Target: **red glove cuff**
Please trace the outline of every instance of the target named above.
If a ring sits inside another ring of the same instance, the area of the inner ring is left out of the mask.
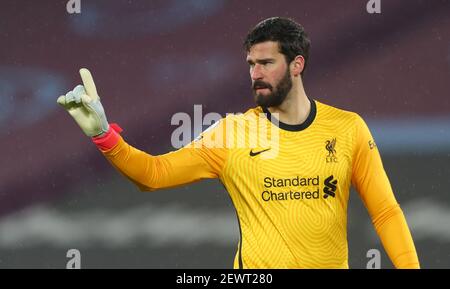
[[[106,151],[112,149],[118,142],[120,137],[119,135],[123,130],[119,125],[115,123],[111,123],[110,125],[109,123],[109,129],[107,133],[101,136],[93,137],[92,139],[95,145],[102,151]]]

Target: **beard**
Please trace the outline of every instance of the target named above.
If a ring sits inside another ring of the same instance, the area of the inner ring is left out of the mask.
[[[287,69],[285,74],[283,77],[278,83],[274,89],[269,83],[264,82],[260,80],[256,80],[253,84],[252,88],[253,96],[254,94],[256,104],[262,107],[272,107],[281,105],[286,98],[288,94],[292,88],[292,81],[290,75],[289,69]],[[256,93],[256,88],[266,88],[270,90],[270,94],[266,95],[260,93]]]

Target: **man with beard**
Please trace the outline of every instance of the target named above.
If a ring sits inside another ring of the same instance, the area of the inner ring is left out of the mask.
[[[394,196],[376,145],[366,124],[358,114],[335,108],[308,97],[305,92],[302,79],[308,60],[310,42],[302,26],[290,19],[275,17],[264,20],[250,31],[244,43],[247,54],[253,93],[258,106],[241,115],[226,117],[211,127],[189,145],[173,152],[156,156],[141,151],[127,144],[120,135],[121,129],[107,122],[91,74],[85,68],[80,71],[84,86],[78,86],[72,91],[58,99],[97,146],[112,165],[144,191],[148,191],[181,185],[207,178],[220,178],[230,195],[237,213],[241,235],[234,263],[234,268],[348,268],[347,229],[347,208],[350,186],[354,185],[369,212],[375,228],[390,259],[397,268],[419,268],[419,262],[411,235],[404,216]],[[271,129],[271,141],[256,147],[246,138],[243,146],[238,146],[233,142],[240,137],[252,136],[260,126]],[[255,119],[259,121],[257,128],[246,121]]]

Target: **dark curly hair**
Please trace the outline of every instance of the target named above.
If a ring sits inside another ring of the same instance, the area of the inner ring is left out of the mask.
[[[285,57],[288,64],[294,60],[299,55],[303,56],[305,61],[304,68],[301,74],[302,76],[308,62],[310,43],[308,36],[301,25],[288,18],[278,17],[273,17],[264,20],[256,25],[248,34],[244,42],[244,48],[248,53],[253,45],[267,41],[271,41],[278,42],[279,46],[279,50]]]

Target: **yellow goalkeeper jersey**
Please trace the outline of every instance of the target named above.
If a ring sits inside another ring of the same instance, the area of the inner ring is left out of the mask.
[[[415,248],[406,221],[393,193],[376,145],[367,126],[361,117],[355,113],[335,108],[311,99],[311,110],[305,122],[298,125],[290,125],[279,122],[276,117],[260,107],[253,108],[241,115],[229,115],[213,125],[187,146],[164,155],[154,156],[128,145],[121,136],[114,147],[102,152],[111,163],[143,191],[148,191],[181,185],[207,178],[219,178],[227,190],[236,209],[240,231],[240,237],[233,268],[348,268],[347,221],[347,209],[350,187],[353,184],[367,209],[388,255],[397,268],[418,268],[419,264]]]

